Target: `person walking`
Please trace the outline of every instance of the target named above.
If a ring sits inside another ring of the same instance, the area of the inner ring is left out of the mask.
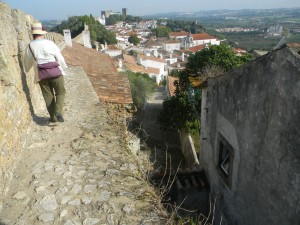
[[[34,64],[34,68],[35,72],[34,82],[39,84],[41,89],[42,94],[46,104],[47,110],[50,116],[50,122],[64,122],[63,113],[63,108],[66,90],[65,91],[64,78],[65,72],[62,70],[68,67],[57,45],[53,42],[44,38],[44,35],[47,33],[41,23],[34,23],[31,28],[32,29],[33,41],[30,42],[25,51],[24,64],[26,73],[27,71],[28,73]]]

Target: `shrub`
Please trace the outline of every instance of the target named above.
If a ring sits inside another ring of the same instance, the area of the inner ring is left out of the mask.
[[[148,74],[142,73],[136,73],[129,71],[123,73],[127,74],[130,82],[132,98],[133,99],[133,103],[138,110],[142,108],[149,96],[154,92],[155,88],[155,84],[154,80],[150,78]]]

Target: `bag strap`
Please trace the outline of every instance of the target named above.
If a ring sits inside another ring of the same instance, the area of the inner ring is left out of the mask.
[[[30,43],[29,43],[28,47],[29,45],[29,49],[32,55],[35,60],[36,61],[37,61],[35,57],[31,48]]]

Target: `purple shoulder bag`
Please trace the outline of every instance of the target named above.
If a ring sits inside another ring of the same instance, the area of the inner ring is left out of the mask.
[[[59,67],[60,65],[55,61],[53,62],[51,62],[42,64],[38,64],[38,73],[40,80],[45,80],[49,79],[56,78],[62,75],[62,73]],[[37,61],[35,57],[31,48],[30,44],[29,43],[29,48],[31,52],[33,57],[34,57],[35,61]]]

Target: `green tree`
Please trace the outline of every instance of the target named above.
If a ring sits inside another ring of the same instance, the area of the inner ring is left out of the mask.
[[[170,72],[170,76],[177,77],[181,76],[180,75],[180,71],[176,69],[174,69]]]
[[[123,15],[113,14],[109,16],[106,20],[106,24],[108,25],[112,25],[116,24],[116,23],[121,21],[125,21],[126,17]]]
[[[248,61],[253,57],[249,53],[242,56],[237,56],[229,46],[225,45],[213,45],[208,48],[204,48],[204,49],[189,56],[186,66],[186,72],[192,76],[200,76],[207,75],[209,70],[213,70],[223,72],[228,71],[243,64]]]
[[[142,73],[136,73],[129,71],[126,72],[122,74],[128,75],[128,76],[130,83],[131,91],[133,102],[133,103],[137,108],[138,110],[142,108],[146,101],[149,96],[154,92],[155,86],[155,82],[150,78],[148,74]]]
[[[195,33],[202,33],[206,31],[204,27],[202,25],[195,21],[174,20],[159,20],[158,22],[160,25],[163,21],[165,23],[166,21],[166,27],[170,28],[173,32],[179,31],[183,31]]]
[[[87,15],[83,16],[77,16],[69,17],[67,21],[64,21],[59,25],[53,28],[52,31],[57,32],[63,34],[63,30],[66,29],[70,29],[72,37],[75,37],[81,33],[84,29],[84,24],[88,24],[90,32],[92,41],[96,41],[101,43],[104,44],[105,42],[109,44],[116,44],[117,42],[115,33],[112,32],[106,29],[103,25],[98,22],[100,21],[96,21],[92,15],[88,16]]]
[[[163,109],[158,116],[158,121],[162,129],[172,128],[179,129],[179,130],[183,129],[193,134],[199,133],[199,127],[200,129],[199,121],[200,109],[195,107],[195,105],[201,105],[201,94],[200,90],[194,90],[195,94],[195,98],[192,102],[189,98],[189,91],[190,85],[188,75],[184,71],[179,73],[179,80],[175,81],[174,84],[176,88],[175,95],[168,99],[163,102]]]
[[[169,37],[169,34],[172,30],[168,27],[161,26],[159,27],[158,27],[154,29],[152,29],[152,31],[155,35],[157,37]]]
[[[284,27],[283,30],[283,35],[284,37],[288,37],[290,32],[289,29],[290,28]]]
[[[138,22],[142,21],[142,18],[140,17],[136,17],[129,15],[128,14],[125,20],[126,23]]]
[[[140,43],[140,39],[138,38],[137,34],[131,34],[128,39],[128,41],[136,46],[137,45]]]
[[[169,128],[184,129],[193,134],[197,133],[199,137],[199,128],[200,126],[199,121],[201,101],[201,92],[198,88],[193,89],[190,84],[189,77],[194,76],[214,76],[239,66],[252,59],[249,53],[240,57],[235,55],[229,46],[222,45],[220,46],[211,46],[200,51],[190,56],[186,65],[186,69],[184,71],[176,72],[177,76],[179,75],[179,80],[175,81],[174,84],[176,88],[174,96],[164,101],[162,110],[158,117],[158,121],[163,129]],[[191,91],[194,93],[194,99],[189,98]]]

